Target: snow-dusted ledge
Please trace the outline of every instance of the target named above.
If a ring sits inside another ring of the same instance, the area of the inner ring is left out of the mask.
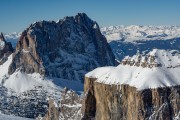
[[[155,56],[155,61],[163,65],[159,67],[150,67],[152,68],[139,66],[131,65],[126,65],[120,64],[119,66],[115,67],[104,67],[98,68],[86,74],[85,76],[91,78],[97,78],[96,82],[98,82],[106,84],[116,84],[114,85],[128,84],[128,85],[136,87],[139,90],[141,90],[149,88],[154,88],[163,87],[180,85],[180,57],[178,56],[174,56],[168,52],[164,50],[158,50],[156,49],[149,53],[149,55],[154,56]],[[134,55],[133,58],[135,57]]]

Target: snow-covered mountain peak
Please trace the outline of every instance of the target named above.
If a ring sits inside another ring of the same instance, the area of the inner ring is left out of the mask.
[[[82,81],[85,73],[95,68],[100,66],[111,65],[115,65],[115,59],[110,47],[105,38],[101,33],[97,23],[89,18],[85,13],[78,13],[77,15],[65,17],[64,19],[59,20],[59,22],[51,21],[42,21],[36,22],[30,25],[27,29],[23,31],[21,36],[18,42],[12,63],[9,68],[9,74],[13,74],[17,69],[21,68],[26,73],[31,74],[35,72],[45,76],[55,77],[69,80]],[[21,62],[21,64],[18,63]]]
[[[123,65],[127,65],[141,67],[145,68],[146,67],[150,68],[155,67],[165,67],[170,68],[179,67],[180,65],[180,56],[178,55],[174,55],[171,53],[165,50],[153,49],[152,51],[145,55],[140,54],[138,53],[135,55],[131,57],[127,56],[122,60],[121,64]]]
[[[144,41],[149,40],[165,40],[169,39],[176,38],[180,37],[180,26],[145,26],[133,25],[127,26],[122,25],[118,26],[114,26],[106,27],[101,28],[102,33],[104,34],[109,42],[113,41],[120,40],[128,42],[132,42],[142,40]]]
[[[98,82],[108,84],[127,84],[135,87],[139,90],[150,88],[154,88],[172,86],[180,85],[179,77],[180,71],[180,57],[176,55],[173,56],[170,52],[163,50],[159,50],[155,49],[148,54],[143,58],[143,56],[139,54],[132,57],[127,57],[123,60],[127,60],[126,62],[122,60],[122,64],[121,64],[116,67],[106,67],[98,68],[86,74],[86,77],[91,78],[97,78],[96,82]],[[146,62],[145,63],[145,57],[148,57],[147,58]],[[131,64],[132,60],[135,63]]]

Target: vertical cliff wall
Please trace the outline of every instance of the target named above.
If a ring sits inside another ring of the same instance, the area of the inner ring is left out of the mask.
[[[109,85],[101,83],[96,82],[96,79],[92,78],[87,78],[86,76],[85,80],[84,89],[86,95],[85,104],[84,115],[84,119],[88,120],[86,119],[94,118],[97,120],[144,120],[148,119],[155,120],[171,120],[178,116],[180,111],[180,86],[168,87],[159,88],[153,89],[146,89],[139,91],[134,87],[132,87],[128,85]]]

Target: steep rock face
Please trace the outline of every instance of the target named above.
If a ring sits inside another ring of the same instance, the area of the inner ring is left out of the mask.
[[[84,117],[85,120],[89,119],[94,118],[97,120],[144,120],[148,119],[153,120],[169,120],[173,119],[178,118],[180,117],[180,86],[168,87],[159,88],[153,89],[146,89],[139,91],[134,87],[132,87],[128,85],[109,85],[101,83],[96,82],[96,78],[89,78],[85,78],[84,90],[86,94],[85,104]]]
[[[97,67],[101,66],[114,65],[115,63],[115,59],[110,47],[107,42],[105,37],[100,32],[98,24],[90,19],[87,15],[83,13],[79,13],[74,17],[66,17],[63,19],[56,22],[52,21],[43,21],[37,22],[33,24],[23,32],[17,44],[15,52],[13,56],[13,61],[9,68],[9,74],[12,74],[15,70],[19,68],[23,71],[27,73],[32,73],[36,72],[46,76],[55,77],[71,80],[83,80],[83,75],[89,71]]]
[[[2,33],[0,33],[0,65],[1,65],[6,61],[8,57],[13,51],[13,50],[12,46],[10,42],[6,42],[6,41]]]
[[[60,101],[60,106],[59,104],[60,110],[60,114],[59,119],[61,120],[65,119],[64,120],[72,119],[70,120],[80,120],[82,118],[81,109],[82,104],[81,106],[81,104],[82,100],[80,96],[76,93],[74,91],[68,90],[66,89],[64,93],[62,93],[62,99]]]
[[[54,101],[55,100],[50,99],[52,100],[49,100],[48,112],[44,118],[44,120],[59,120],[59,108],[55,106]]]

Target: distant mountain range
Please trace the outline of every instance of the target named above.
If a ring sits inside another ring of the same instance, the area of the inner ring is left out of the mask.
[[[108,42],[115,41],[119,40],[129,42],[143,41],[154,40],[166,40],[174,38],[179,38],[180,36],[180,26],[147,26],[131,25],[127,26],[123,25],[118,25],[120,26],[116,26],[104,27],[100,28],[103,35],[107,38]],[[4,37],[5,37],[7,41],[17,40],[20,37],[21,33],[22,32],[15,32],[13,33],[4,33]]]
[[[102,34],[105,35],[108,41],[108,42],[120,40],[126,42],[146,41],[151,40],[166,40],[170,39],[179,38],[180,36],[180,26],[144,26],[132,25],[128,26],[120,25],[121,26],[117,26],[103,27],[101,28]]]
[[[174,54],[179,53],[180,47],[180,26],[138,26],[132,25],[130,26],[117,26],[105,27],[101,28],[101,30],[102,34],[106,37],[111,47],[114,54],[115,54],[116,58],[117,59],[121,61],[126,55],[132,56],[137,53],[147,54],[149,52],[154,49],[159,49],[172,50],[170,51]]]

